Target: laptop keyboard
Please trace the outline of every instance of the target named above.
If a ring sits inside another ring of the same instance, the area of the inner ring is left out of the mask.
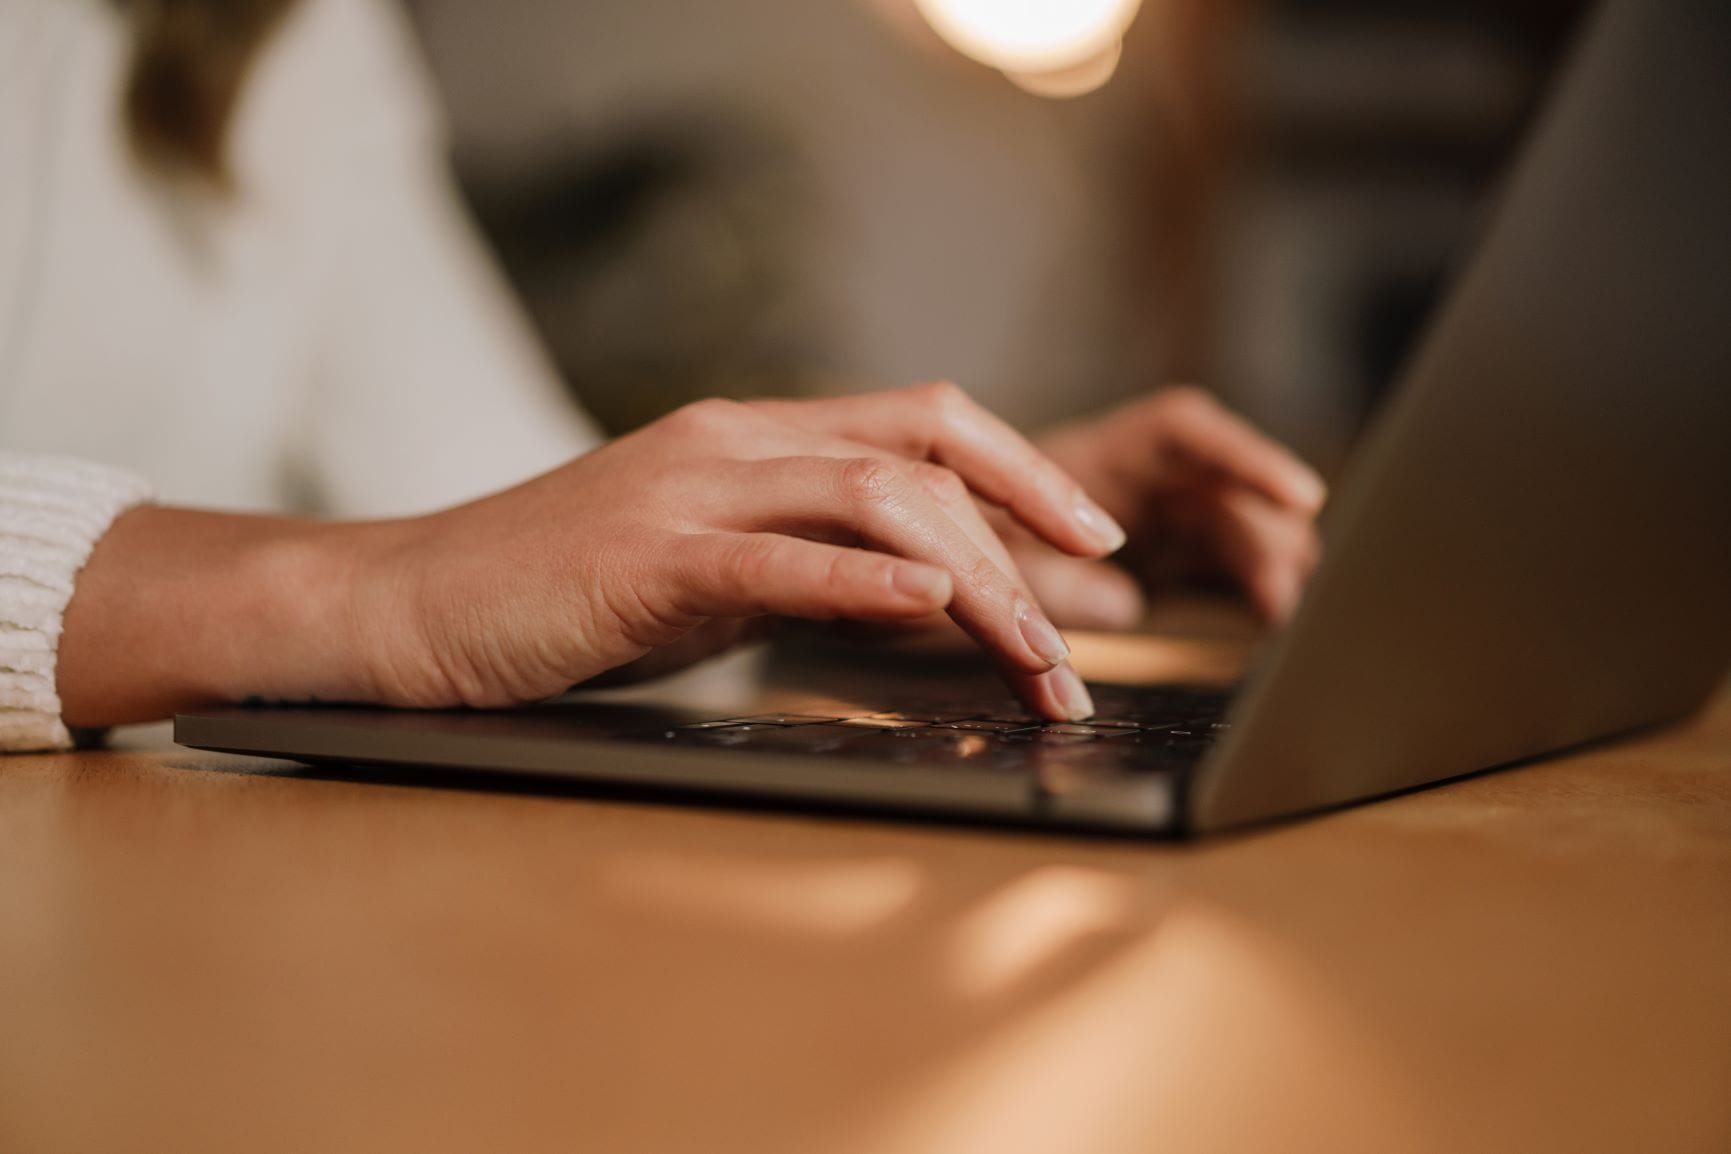
[[[1017,769],[1059,760],[1164,769],[1196,762],[1229,726],[1223,719],[1231,694],[1179,686],[1142,689],[1105,686],[1093,688],[1100,714],[1082,723],[1054,723],[1012,710],[969,710],[954,706],[912,707],[846,716],[793,713],[771,713],[698,722],[663,730],[656,740],[677,746],[932,765],[951,763]]]

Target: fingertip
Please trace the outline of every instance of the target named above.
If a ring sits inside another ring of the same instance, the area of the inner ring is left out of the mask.
[[[1122,548],[1128,539],[1127,531],[1102,507],[1085,494],[1079,492],[1073,504],[1072,519],[1083,531],[1089,553],[1096,556],[1109,556]]]
[[[1326,484],[1319,475],[1302,462],[1293,458],[1280,463],[1268,462],[1256,473],[1244,472],[1233,478],[1239,491],[1257,497],[1275,509],[1313,520],[1326,503],[1328,492]]]
[[[1096,711],[1092,698],[1080,677],[1069,664],[1064,664],[1055,669],[1048,678],[1060,712],[1065,720],[1076,722],[1084,721],[1094,715]]]
[[[1289,496],[1294,506],[1304,512],[1313,515],[1320,511],[1327,501],[1328,487],[1320,474],[1304,463],[1298,462],[1289,484]]]
[[[1018,697],[1028,709],[1052,722],[1080,722],[1092,717],[1096,711],[1090,694],[1079,676],[1067,662],[1043,674],[1010,678],[1010,682]]]

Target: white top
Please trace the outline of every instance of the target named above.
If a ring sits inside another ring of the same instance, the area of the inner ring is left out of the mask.
[[[122,132],[120,92],[131,42],[117,5],[101,0],[0,0],[0,449],[48,450],[129,468],[150,479],[166,502],[237,508],[311,507],[340,516],[394,515],[450,504],[544,471],[596,442],[572,407],[455,204],[432,100],[398,12],[378,0],[302,0],[260,60],[233,124],[232,153],[241,195],[229,205],[196,188],[166,189],[135,168]]]
[[[303,0],[271,42],[250,82],[230,135],[239,196],[229,203],[193,186],[168,188],[136,168],[123,135],[120,94],[131,43],[118,6],[99,0],[0,0],[0,748],[63,744],[51,660],[72,578],[111,518],[152,486],[169,503],[241,509],[306,508],[341,516],[392,516],[456,503],[543,471],[594,445],[599,437],[569,402],[456,205],[445,167],[440,127],[400,15],[379,0]],[[33,450],[98,462],[120,471],[91,470],[24,454]]]

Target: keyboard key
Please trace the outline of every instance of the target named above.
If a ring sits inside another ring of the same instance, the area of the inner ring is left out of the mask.
[[[978,714],[961,711],[940,713],[885,711],[868,715],[872,719],[878,719],[926,724],[945,723],[976,719]]]
[[[786,726],[803,726],[834,723],[843,720],[838,717],[796,714],[767,714],[769,715],[754,716],[738,719],[742,722],[768,724]]]
[[[844,718],[838,722],[843,725],[871,729],[894,730],[929,727],[930,723],[925,721],[906,720],[894,717],[877,717]]]
[[[1086,723],[1060,723],[1043,726],[1041,730],[1042,734],[1059,735],[1086,736],[1096,737],[1103,735],[1117,735],[1117,730]]]
[[[934,727],[948,730],[987,733],[1006,733],[1035,727],[1038,723],[1000,720],[981,719],[935,723]]]

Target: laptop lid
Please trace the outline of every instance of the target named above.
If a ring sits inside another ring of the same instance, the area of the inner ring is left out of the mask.
[[[1731,654],[1731,6],[1720,0],[1610,0],[1594,14],[1512,178],[1492,225],[1355,461],[1324,522],[1327,555],[1297,616],[1239,703],[1232,732],[1198,777],[1191,800],[1191,824],[1200,831],[1374,796],[1510,762],[1673,718],[1692,710],[1719,683]]]

